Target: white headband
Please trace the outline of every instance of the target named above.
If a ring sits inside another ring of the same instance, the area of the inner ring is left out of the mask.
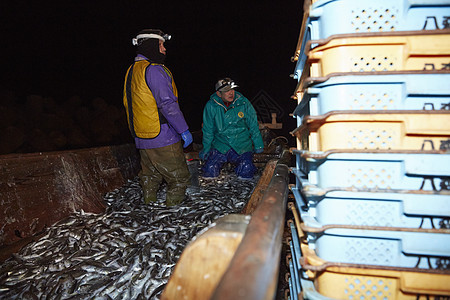
[[[156,38],[160,40],[165,41],[165,40],[162,36],[155,34],[140,34],[136,36],[137,37],[132,39],[132,43],[134,46],[138,45],[138,39],[145,38]]]

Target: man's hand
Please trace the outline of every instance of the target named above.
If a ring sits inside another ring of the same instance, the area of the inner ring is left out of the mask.
[[[181,133],[181,136],[184,142],[183,147],[184,148],[188,147],[193,141],[193,139],[192,135],[189,130],[184,131],[186,132]]]

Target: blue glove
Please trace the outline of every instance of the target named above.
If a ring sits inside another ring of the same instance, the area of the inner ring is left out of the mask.
[[[264,150],[264,148],[257,148],[256,150],[255,148],[255,153],[262,153]]]
[[[199,158],[204,161],[205,159],[206,161],[209,155],[209,151],[206,152],[203,150],[199,152]]]
[[[183,148],[185,148],[189,146],[193,141],[193,139],[192,135],[189,130],[184,131],[186,132],[181,133],[181,136],[184,142]]]

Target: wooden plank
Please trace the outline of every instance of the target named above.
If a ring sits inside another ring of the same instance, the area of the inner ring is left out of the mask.
[[[243,209],[241,213],[248,215],[252,214],[256,208],[260,203],[263,196],[269,184],[273,174],[276,165],[278,160],[274,159],[268,162],[265,167],[263,173],[260,178],[257,185],[254,190],[251,197]]]
[[[288,177],[289,171],[286,165],[279,164],[275,169],[274,174],[263,198],[261,203],[252,215],[251,219],[244,237],[231,261],[229,266],[210,299],[248,299],[252,300],[269,299],[273,299],[275,294],[277,283],[281,249],[281,242],[283,233],[286,204],[288,193]]]
[[[244,215],[232,214],[219,219],[213,226],[190,242],[183,252],[165,289],[160,300],[178,299],[193,300],[205,300],[209,299],[226,269],[243,237],[245,231],[250,217]]]

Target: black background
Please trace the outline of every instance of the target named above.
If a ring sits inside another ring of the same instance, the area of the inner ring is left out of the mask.
[[[295,63],[291,62],[296,46],[301,25],[302,1],[134,1],[17,1],[2,1],[0,8],[2,73],[0,87],[21,94],[32,94],[55,97],[61,101],[75,94],[90,99],[100,97],[121,108],[124,73],[132,62],[136,52],[130,41],[142,28],[158,28],[172,35],[172,39],[166,43],[167,53],[166,64],[173,73],[179,92],[180,105],[192,130],[200,130],[201,116],[204,105],[213,91],[214,85],[218,78],[229,75],[241,86],[238,90],[251,100],[261,89],[265,91],[285,109],[285,119],[295,106],[294,100],[290,99],[297,81],[289,76],[294,72]],[[287,127],[296,125],[293,120]]]

